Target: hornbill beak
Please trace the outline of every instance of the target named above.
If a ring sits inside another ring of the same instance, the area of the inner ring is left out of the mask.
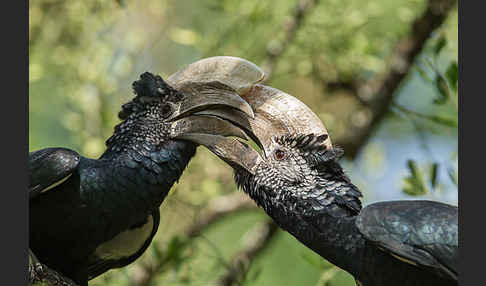
[[[175,89],[185,95],[181,102],[174,106],[174,110],[167,120],[172,121],[171,137],[175,139],[188,140],[198,143],[200,137],[223,136],[235,136],[247,140],[245,133],[251,134],[249,120],[255,117],[251,107],[241,96],[264,78],[264,73],[259,67],[250,62],[240,58],[230,57],[212,57],[195,62],[167,78],[167,83]]]
[[[263,151],[261,155],[255,150],[246,144],[233,138],[227,138],[220,136],[200,136],[197,138],[191,137],[191,139],[206,147],[223,160],[234,168],[243,168],[252,174],[255,174],[256,168],[262,160],[271,155],[278,145],[275,139],[284,135],[295,134],[302,134],[327,135],[328,133],[322,122],[314,112],[298,99],[277,89],[258,84],[252,87],[249,91],[241,95],[249,104],[254,112],[254,117],[249,119],[250,130],[245,129],[245,131]],[[327,149],[333,147],[329,137],[323,142]]]

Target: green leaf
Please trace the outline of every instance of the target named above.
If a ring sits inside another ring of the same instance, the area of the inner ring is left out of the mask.
[[[168,259],[176,260],[180,259],[182,252],[184,244],[183,240],[179,237],[178,236],[174,236],[170,241],[168,245],[167,251],[167,255]]]
[[[433,102],[436,104],[442,104],[446,103],[449,97],[449,89],[446,82],[442,76],[441,75],[437,75],[435,79],[435,85],[439,93],[439,95]]]
[[[453,168],[448,168],[448,173],[449,177],[454,185],[457,187],[458,187],[458,185],[457,174]]]
[[[431,171],[431,179],[430,179],[433,190],[434,189],[436,188],[437,182],[438,167],[439,167],[438,163],[434,163],[432,166]]]
[[[458,75],[458,65],[456,61],[453,61],[446,70],[445,75],[448,81],[451,88],[455,91],[457,91]]]
[[[417,177],[417,166],[415,161],[410,159],[408,160],[407,161],[407,165],[411,173],[413,178]]]
[[[422,177],[418,169],[416,162],[413,160],[407,160],[407,165],[411,174],[411,175],[405,178],[404,177],[405,187],[401,190],[405,193],[409,195],[414,196],[422,195],[427,193],[427,189],[424,184]]]
[[[446,35],[441,35],[441,36],[438,40],[435,46],[434,47],[434,54],[437,56],[442,50],[446,45],[447,44],[447,40],[445,36]]]
[[[161,261],[163,257],[163,253],[160,249],[157,243],[152,243],[151,247],[153,255],[157,261]]]
[[[432,115],[428,117],[430,120],[436,122],[436,123],[452,127],[458,127],[458,123],[456,119],[446,118],[434,115]]]

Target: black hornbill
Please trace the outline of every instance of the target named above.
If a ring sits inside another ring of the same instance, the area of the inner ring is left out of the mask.
[[[89,280],[113,268],[123,267],[137,259],[148,247],[157,230],[159,223],[159,208],[171,187],[179,178],[196,150],[197,142],[180,138],[186,134],[196,138],[203,136],[234,136],[246,138],[240,127],[249,127],[247,118],[254,116],[251,107],[239,96],[264,77],[259,68],[245,60],[231,57],[215,57],[202,60],[192,64],[168,78],[166,83],[159,77],[147,72],[132,84],[136,97],[122,106],[119,116],[122,122],[115,127],[113,135],[106,141],[106,151],[97,159],[85,158],[75,151],[63,148],[48,148],[29,153],[30,237],[29,248],[40,262],[82,285],[87,285]]]
[[[324,258],[353,275],[358,285],[372,286],[389,285],[457,285],[458,225],[458,207],[432,201],[391,201],[375,203],[363,208],[360,199],[362,194],[346,175],[337,160],[342,156],[342,150],[333,146],[324,125],[310,109],[296,98],[271,87],[256,85],[242,97],[249,102],[256,116],[249,122],[256,138],[252,137],[262,150],[262,155],[239,140],[214,136],[199,137],[195,141],[206,146],[214,153],[234,168],[236,184],[255,201],[281,227],[289,232],[301,242]]]

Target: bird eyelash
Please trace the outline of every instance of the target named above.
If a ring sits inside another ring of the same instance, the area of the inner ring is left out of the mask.
[[[343,149],[337,146],[329,148],[323,143],[328,139],[328,135],[324,134],[317,136],[311,133],[312,134],[289,134],[274,138],[274,141],[279,144],[288,146],[293,148],[297,148],[306,153],[314,153],[316,152],[327,161],[332,160],[337,160],[343,157],[344,153]]]
[[[304,151],[312,151],[316,149],[325,149],[328,147],[324,143],[328,136],[327,134],[317,136],[312,133],[310,134],[289,134],[274,138],[274,141],[282,145],[287,145],[291,147],[296,147]]]

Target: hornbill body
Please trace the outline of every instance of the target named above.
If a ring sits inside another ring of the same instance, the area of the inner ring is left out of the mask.
[[[253,108],[255,116],[250,122],[255,141],[262,150],[262,155],[242,142],[231,138],[215,137],[201,137],[196,140],[233,167],[237,184],[281,227],[289,232],[301,242],[324,258],[353,275],[358,285],[372,286],[389,285],[457,285],[458,225],[458,207],[431,201],[394,201],[374,203],[362,209],[360,198],[362,194],[346,175],[337,160],[342,156],[342,150],[333,146],[322,122],[309,108],[293,96],[263,85],[255,85],[252,90],[243,96]]]
[[[48,148],[29,153],[30,237],[29,247],[39,261],[81,285],[87,285],[89,280],[113,268],[122,267],[136,260],[148,247],[157,230],[160,221],[159,208],[171,187],[178,179],[196,151],[197,142],[178,138],[182,135],[229,136],[246,137],[239,127],[248,125],[247,117],[253,117],[252,108],[238,95],[263,78],[263,74],[256,66],[242,59],[227,57],[214,57],[196,62],[170,77],[165,83],[160,76],[144,73],[132,86],[137,97],[122,106],[119,116],[122,122],[115,127],[114,134],[106,141],[107,149],[98,159],[85,158],[72,150],[61,148]]]

